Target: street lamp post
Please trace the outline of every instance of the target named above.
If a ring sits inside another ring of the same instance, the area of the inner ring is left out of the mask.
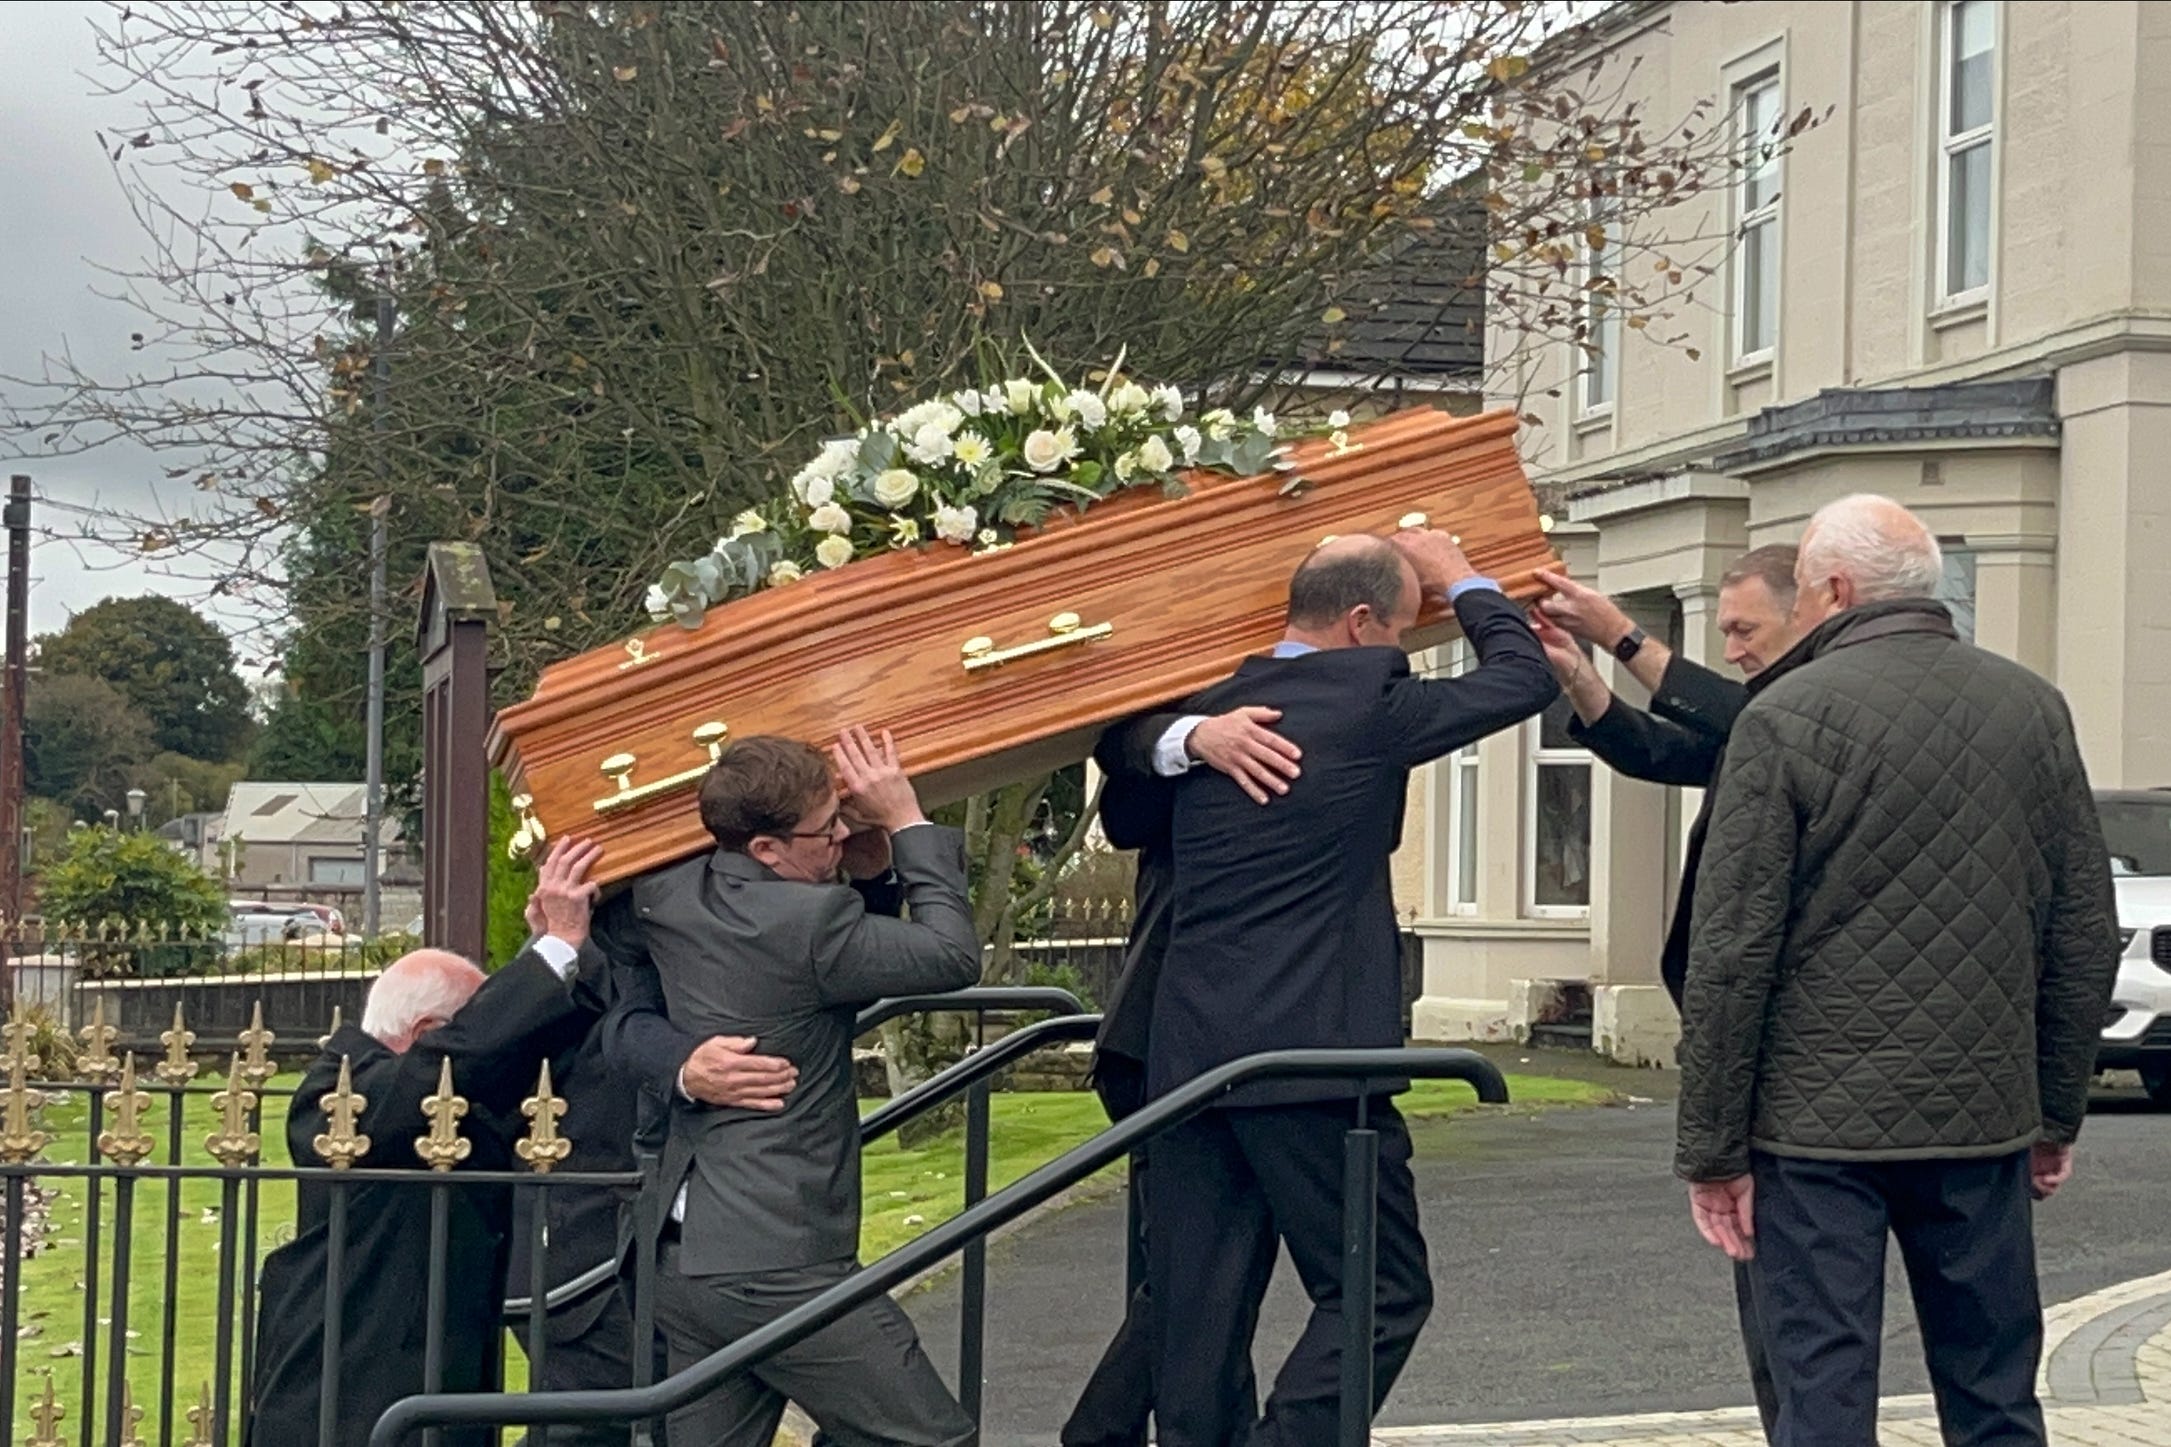
[[[140,832],[147,798],[147,792],[139,787],[131,787],[125,794],[127,809],[134,828]]]

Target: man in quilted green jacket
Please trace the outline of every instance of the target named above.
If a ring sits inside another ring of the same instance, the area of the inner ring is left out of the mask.
[[[1947,1444],[2044,1444],[2035,1380],[2042,1339],[2030,1206],[2068,1179],[2119,949],[2106,850],[2066,703],[2055,687],[2016,664],[1960,641],[1936,593],[1943,561],[1922,521],[1886,498],[1850,497],[1821,509],[1803,535],[1797,568],[1796,623],[1804,635],[1736,720],[1719,778],[1695,895],[1684,1003],[1677,1160],[1701,1234],[1751,1270],[1780,1403],[1780,1447],[1861,1447],[1874,1441],[1886,1241],[1896,1238],[1912,1289]]]

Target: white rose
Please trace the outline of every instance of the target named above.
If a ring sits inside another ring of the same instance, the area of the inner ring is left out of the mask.
[[[1029,468],[1038,473],[1053,472],[1077,454],[1078,449],[1075,436],[1068,427],[1054,430],[1041,429],[1030,433],[1023,444],[1022,455]]]
[[[829,502],[814,508],[807,518],[808,526],[817,531],[832,534],[841,534],[849,532],[852,522],[850,515],[842,506],[834,502]]]
[[[1163,473],[1175,466],[1175,459],[1166,442],[1158,435],[1151,435],[1140,445],[1137,456],[1139,464],[1151,473]]]
[[[1021,379],[1012,379],[1002,383],[1007,409],[1014,415],[1022,416],[1032,411],[1038,396],[1037,389],[1028,381]]]
[[[660,585],[650,585],[644,597],[644,608],[650,615],[660,618],[668,615],[670,610],[670,599]]]
[[[953,444],[953,453],[956,461],[967,468],[976,469],[986,463],[992,456],[992,450],[986,439],[975,433],[967,432],[957,437]]]
[[[1272,414],[1262,407],[1255,409],[1252,424],[1255,430],[1264,436],[1271,437],[1276,436],[1276,420]]]
[[[1153,403],[1159,410],[1164,420],[1174,422],[1181,417],[1183,410],[1183,398],[1180,389],[1172,385],[1163,385],[1153,390]]]
[[[744,536],[765,531],[768,525],[765,519],[756,511],[749,509],[743,511],[734,518],[729,537],[733,539]]]
[[[1228,440],[1234,435],[1236,420],[1232,412],[1225,408],[1217,408],[1205,414],[1200,421],[1204,423],[1207,435],[1218,441]]]
[[[928,422],[917,431],[905,449],[910,458],[925,465],[940,465],[954,453],[954,443],[949,431],[938,422]]]
[[[872,489],[875,499],[886,507],[894,509],[910,501],[919,489],[919,478],[908,469],[894,468],[878,473],[873,482]]]
[[[1203,439],[1200,433],[1196,428],[1187,425],[1178,427],[1173,431],[1184,462],[1190,464],[1195,462]]]
[[[962,544],[972,540],[978,522],[976,509],[970,506],[958,507],[945,505],[936,507],[933,520],[936,536],[946,542]]]
[[[1109,409],[1118,414],[1132,414],[1144,412],[1151,403],[1151,396],[1144,388],[1132,381],[1125,380],[1111,390],[1108,399]]]
[[[815,477],[808,479],[803,489],[795,487],[802,502],[810,508],[820,508],[832,502],[835,494],[835,482],[828,477]]]
[[[853,553],[853,546],[849,539],[836,535],[830,535],[817,544],[815,551],[817,562],[825,568],[836,568],[851,560]]]
[[[804,575],[799,565],[791,560],[786,559],[775,562],[768,572],[767,579],[768,584],[773,587],[796,581]]]
[[[1097,430],[1106,423],[1110,410],[1100,397],[1088,391],[1078,390],[1073,392],[1065,399],[1070,413],[1074,414],[1083,429],[1087,431]]]
[[[1342,429],[1348,427],[1351,421],[1350,414],[1346,411],[1337,409],[1329,413],[1328,424],[1331,429]]]

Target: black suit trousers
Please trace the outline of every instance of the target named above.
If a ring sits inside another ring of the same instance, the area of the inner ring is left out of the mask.
[[[1149,1278],[1159,1324],[1156,1414],[1160,1447],[1315,1447],[1336,1437],[1340,1395],[1342,1182],[1345,1134],[1355,1123],[1354,1101],[1211,1109],[1155,1141],[1149,1184]],[[1373,1411],[1377,1410],[1403,1368],[1432,1306],[1432,1284],[1416,1205],[1408,1129],[1389,1099],[1379,1096],[1370,1105],[1369,1124],[1380,1136]],[[1250,1357],[1258,1315],[1280,1244],[1286,1246],[1313,1307],[1312,1317],[1276,1378],[1262,1417],[1256,1423]]]

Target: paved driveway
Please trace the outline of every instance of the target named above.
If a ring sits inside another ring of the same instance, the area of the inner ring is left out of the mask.
[[[1668,1175],[1674,1109],[1668,1099],[1617,1108],[1491,1115],[1417,1126],[1417,1176],[1440,1304],[1381,1420],[1382,1427],[1497,1422],[1733,1407],[1748,1401],[1725,1261],[1694,1236],[1681,1189]],[[1121,1316],[1121,1196],[1077,1207],[995,1244],[991,1253],[986,1402],[988,1447],[1052,1443],[1077,1389]],[[2171,1181],[2171,1118],[2134,1099],[2105,1097],[2088,1129],[2076,1181],[2042,1212],[2039,1231],[2046,1302],[2059,1302],[2171,1268],[2171,1229],[2164,1200]],[[1926,1391],[1904,1281],[1893,1265],[1884,1389],[1891,1394]],[[954,1374],[957,1299],[954,1275],[906,1302],[944,1375]],[[1305,1304],[1284,1260],[1258,1335],[1263,1373],[1280,1361],[1301,1325]],[[1620,1089],[1658,1094],[1668,1076],[1597,1070]]]

